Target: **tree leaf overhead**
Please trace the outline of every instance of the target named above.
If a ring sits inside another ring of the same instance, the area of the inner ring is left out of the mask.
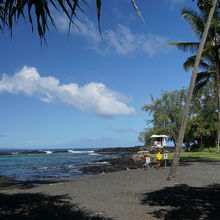
[[[139,18],[140,16],[143,21],[144,21],[144,19],[139,8],[138,7],[135,1],[136,0],[131,0],[132,3],[136,11],[139,16]]]
[[[194,55],[188,58],[187,59],[183,64],[183,68],[187,71],[192,69],[195,63],[195,60],[196,56]],[[199,64],[200,69],[206,69],[204,70],[210,69],[213,67],[203,60],[206,58],[202,58],[200,61],[200,66]]]
[[[69,29],[70,31],[71,24],[75,25],[75,18],[76,20],[78,15],[79,11],[83,11],[82,9],[83,5],[89,5],[87,0],[0,0],[0,30],[3,30],[3,27],[6,26],[12,31],[15,24],[19,21],[20,17],[22,17],[26,20],[31,24],[32,32],[36,28],[38,32],[40,39],[45,39],[46,32],[49,28],[49,24],[52,24],[53,27],[55,27],[55,19],[52,13],[53,9],[57,10],[67,17],[69,22]],[[97,18],[100,35],[101,33],[101,8],[103,1],[101,0],[95,0],[96,8]],[[130,0],[136,11],[139,16],[143,19],[143,17],[135,1],[136,0]]]
[[[195,51],[196,53],[199,47],[199,42],[173,42],[171,43],[167,43],[164,45],[169,45],[173,46],[172,45],[177,47],[179,49],[185,52],[187,51],[195,53]]]
[[[204,21],[195,11],[186,9],[182,9],[182,17],[187,20],[187,21],[191,27],[195,35],[199,38],[201,38],[204,28]]]
[[[101,0],[96,0],[96,4],[97,12],[98,21],[99,31],[101,35],[100,19],[101,13]]]

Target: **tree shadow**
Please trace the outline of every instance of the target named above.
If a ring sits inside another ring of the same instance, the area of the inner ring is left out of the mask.
[[[13,195],[5,194],[0,194],[0,219],[3,220],[21,220],[19,219],[26,220],[59,220],[57,219],[68,220],[110,220],[110,218],[106,218],[102,216],[92,216],[88,211],[77,208],[77,206],[70,203],[69,198],[63,195],[59,196],[51,196],[43,194],[37,193],[21,193],[17,194],[11,194]]]
[[[198,157],[183,157],[185,158],[180,158],[179,166],[185,167],[190,166],[196,163],[200,163],[202,167],[203,163],[207,165],[218,166],[220,165],[220,160],[210,159],[204,159],[206,158],[202,159],[203,158],[198,159]],[[171,160],[170,165],[172,165],[172,161]]]
[[[204,187],[190,187],[184,184],[183,185],[179,185],[172,187],[167,187],[160,190],[144,194],[143,200],[141,201],[142,205],[146,204],[151,206],[155,206],[156,212],[148,213],[159,219],[170,220],[202,220],[200,219],[207,220],[215,220],[220,219],[220,184],[215,184]]]
[[[43,180],[25,181],[20,181],[13,178],[0,175],[0,189],[7,188],[15,188],[26,189],[30,189],[35,187],[40,184],[53,184],[61,182],[63,182],[68,181],[64,179],[50,180]]]

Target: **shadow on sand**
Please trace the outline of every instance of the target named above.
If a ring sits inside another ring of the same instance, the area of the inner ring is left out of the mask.
[[[0,193],[0,219],[3,220],[21,220],[19,219],[26,220],[59,220],[57,219],[68,220],[111,220],[102,216],[92,216],[85,210],[78,209],[77,207],[69,202],[67,196],[51,196],[43,194],[37,193],[22,193],[10,195]]]
[[[202,220],[200,219],[207,220],[215,220],[220,219],[220,184],[209,185],[205,187],[190,187],[184,184],[183,185],[179,185],[172,187],[167,187],[163,189],[156,191],[144,194],[144,197],[142,201],[142,205],[146,204],[155,207],[156,211],[150,214],[159,219],[170,220]]]
[[[54,184],[56,183],[68,181],[68,180],[63,179],[53,180],[43,180],[25,181],[20,181],[13,178],[0,175],[0,190],[6,188],[11,188],[26,189],[30,189],[35,187],[39,185],[48,184]]]

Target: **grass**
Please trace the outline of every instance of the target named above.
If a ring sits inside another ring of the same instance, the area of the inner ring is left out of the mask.
[[[220,160],[220,153],[212,152],[182,152],[180,156],[180,160],[183,161],[190,160],[205,159]],[[169,154],[169,159],[172,159],[174,154],[172,153]]]
[[[216,160],[220,160],[220,153],[212,152],[181,152],[180,157],[180,161],[194,160],[205,159]],[[168,158],[170,160],[174,159],[173,158],[174,153],[169,153]],[[151,156],[155,161],[156,159],[156,154],[151,154]],[[163,158],[162,159],[163,161]]]

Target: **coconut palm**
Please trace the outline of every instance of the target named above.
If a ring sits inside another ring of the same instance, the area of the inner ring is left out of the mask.
[[[216,79],[216,85],[218,93],[218,101],[219,123],[219,131],[217,137],[217,146],[219,149],[220,127],[220,81],[219,83],[220,77],[220,68],[219,70],[220,65],[219,50],[220,43],[219,39],[220,35],[220,15],[219,10],[215,10],[207,39],[203,50],[202,57],[200,63],[200,67],[206,71],[201,72],[197,74],[196,84],[194,89],[194,93],[195,92],[205,86],[212,81]],[[201,34],[204,29],[205,23],[208,17],[207,10],[202,10],[200,15],[193,11],[182,9],[182,16],[187,20],[191,27],[196,37],[201,38]],[[198,42],[176,42],[169,45],[176,45],[180,49],[184,51],[193,51],[198,48]],[[195,62],[195,55],[188,58],[184,64],[184,69],[187,70],[192,69]]]
[[[177,146],[176,146],[173,160],[169,175],[168,176],[168,180],[175,178],[177,174],[177,169],[179,161],[181,148],[182,148],[183,140],[185,132],[187,118],[189,113],[189,110],[192,98],[193,92],[195,85],[197,74],[200,62],[201,56],[202,55],[209,31],[209,30],[216,7],[218,1],[217,0],[213,0],[211,5],[208,4],[209,7],[205,7],[208,15],[207,20],[203,23],[205,24],[203,29],[201,29],[205,31],[198,32],[198,35],[202,36],[198,47],[198,43],[191,42],[190,44],[193,45],[190,47],[194,50],[198,48],[198,50],[197,54],[195,58],[194,66],[191,79],[189,88],[188,90],[186,102],[183,113],[182,120],[179,132],[179,134],[177,142]],[[182,41],[182,47],[184,48],[186,44]],[[194,20],[189,18],[191,17],[190,16],[187,18],[192,21]],[[201,22],[197,25],[202,24]],[[181,47],[180,43],[179,46]]]

